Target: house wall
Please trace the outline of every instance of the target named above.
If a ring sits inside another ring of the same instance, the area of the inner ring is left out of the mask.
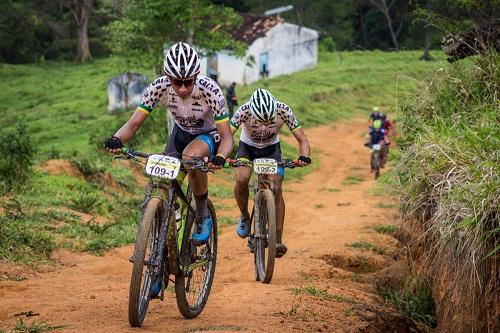
[[[251,45],[247,52],[247,57],[252,55],[257,63],[252,67],[245,67],[245,73],[244,77],[245,83],[255,82],[261,78],[260,73],[260,54],[268,52],[268,67],[269,77],[274,77],[279,75],[288,74],[307,68],[312,68],[317,64],[318,54],[318,33],[314,30],[298,26],[293,24],[283,23],[274,27],[267,32],[266,36],[258,39]]]
[[[248,84],[257,81],[261,78],[260,71],[260,55],[267,52],[268,56],[268,77],[274,77],[279,75],[292,73],[307,68],[312,68],[317,64],[318,54],[318,33],[314,30],[303,27],[299,29],[299,26],[288,23],[282,23],[270,29],[265,36],[257,39],[249,47],[243,60],[235,57],[226,51],[217,52],[218,69],[218,80],[221,85],[225,86],[229,85],[233,81],[239,84]],[[207,75],[207,58],[201,59],[201,75]]]

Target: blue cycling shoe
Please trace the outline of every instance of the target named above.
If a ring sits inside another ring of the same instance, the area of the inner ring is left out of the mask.
[[[208,241],[211,232],[213,220],[210,214],[204,218],[201,222],[197,223],[195,221],[195,232],[192,234],[191,239],[194,244],[199,245],[204,243]]]
[[[250,233],[250,219],[242,216],[238,221],[238,224],[236,232],[239,237],[244,238],[248,237]]]
[[[161,282],[159,279],[158,281],[154,282],[152,287],[151,290],[151,298],[157,298],[159,295],[161,291]]]

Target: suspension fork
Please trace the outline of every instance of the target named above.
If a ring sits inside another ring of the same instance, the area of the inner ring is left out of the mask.
[[[168,255],[167,250],[166,243],[168,235],[168,229],[170,221],[169,217],[172,212],[173,206],[173,190],[171,186],[160,186],[160,190],[163,198],[162,203],[162,217],[161,215],[162,222],[160,232],[160,236],[158,244],[158,248],[161,252],[160,256],[156,259],[159,261],[154,264],[160,265],[161,271],[164,273],[165,255]]]

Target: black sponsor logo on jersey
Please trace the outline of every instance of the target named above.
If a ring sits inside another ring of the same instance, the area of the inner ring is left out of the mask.
[[[277,127],[277,123],[275,118],[272,122],[273,123],[266,124],[261,121],[254,118],[252,122],[251,120],[250,127],[254,129],[259,128],[263,126],[265,126],[266,129],[273,129]]]
[[[257,142],[261,141],[266,142],[270,140],[274,137],[275,137],[276,133],[274,132],[268,131],[264,131],[266,132],[252,132],[251,136],[252,140]]]
[[[192,103],[192,108],[190,108],[194,111],[201,112],[203,112],[202,105],[198,102],[194,101],[196,102]]]
[[[178,107],[178,105],[173,103],[169,103],[168,105],[169,109],[177,109]]]
[[[250,103],[245,103],[247,104],[244,104],[239,108],[243,111],[249,110],[251,106],[250,107]]]
[[[196,128],[202,128],[204,124],[204,120],[202,119],[198,119],[194,116],[189,116],[191,117],[177,117],[176,119],[179,124],[180,125],[185,127]]]
[[[209,90],[213,93],[215,94],[219,93],[220,89],[215,85],[208,80],[203,78],[199,80],[200,85],[201,85]]]
[[[222,100],[219,100],[219,108],[223,108],[225,106],[225,102],[224,99],[220,99]]]

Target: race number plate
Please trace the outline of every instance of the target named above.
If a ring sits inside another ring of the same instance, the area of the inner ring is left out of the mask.
[[[178,176],[181,164],[179,159],[172,157],[158,154],[154,154],[149,156],[147,163],[145,167],[145,173],[148,175],[163,178],[170,179],[174,179]]]
[[[253,167],[254,171],[258,174],[276,174],[277,172],[278,167],[277,165],[277,161],[273,159],[263,158],[259,158],[261,159],[255,159],[253,162]]]
[[[373,150],[377,151],[381,150],[381,145],[379,144],[375,144],[372,146]]]

